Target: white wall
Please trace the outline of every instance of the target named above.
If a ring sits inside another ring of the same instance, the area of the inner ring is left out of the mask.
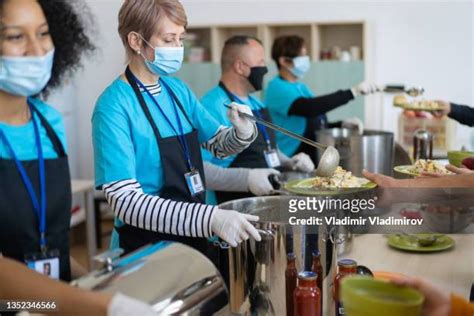
[[[473,79],[474,62],[473,37],[473,5],[471,1],[377,1],[349,1],[335,0],[331,1],[251,0],[230,1],[222,0],[183,0],[191,25],[226,24],[245,24],[266,23],[366,20],[369,26],[370,56],[372,63],[369,68],[369,78],[378,84],[391,83],[401,83],[421,85],[425,87],[428,98],[441,98],[474,106]],[[87,64],[85,70],[78,76],[76,84],[78,89],[79,151],[79,172],[82,177],[93,178],[91,137],[90,132],[90,117],[97,96],[124,69],[122,45],[117,34],[117,12],[122,1],[107,0],[87,0],[97,18],[101,55]],[[391,100],[372,96],[368,103],[368,125],[372,128],[379,128],[395,131],[398,111],[389,105]],[[458,128],[458,143],[469,145],[471,131],[466,128]]]

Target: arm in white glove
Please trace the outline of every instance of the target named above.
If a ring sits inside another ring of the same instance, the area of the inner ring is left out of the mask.
[[[352,93],[354,97],[354,98],[358,96],[363,96],[375,93],[376,92],[380,91],[380,88],[376,85],[372,83],[364,82],[361,83],[351,88]]]
[[[211,190],[217,191],[236,192],[248,192],[249,187],[248,184],[249,173],[250,169],[242,168],[223,168],[208,162],[204,162],[204,167],[206,183],[206,187]]]
[[[311,159],[307,154],[303,153],[299,153],[295,155],[291,158],[288,157],[279,150],[278,153],[281,163],[284,168],[296,171],[307,172],[312,172],[315,168],[314,164]]]
[[[272,185],[269,180],[269,175],[279,175],[280,173],[278,170],[266,168],[260,169],[250,169],[248,179],[248,187],[250,192],[257,196],[267,195],[271,193],[274,189]]]
[[[258,221],[260,217],[248,214],[243,214],[230,210],[215,209],[211,219],[211,228],[214,233],[229,244],[230,246],[235,247],[243,241],[247,240],[251,237],[258,241],[262,240],[257,230],[249,221]]]
[[[116,293],[113,297],[108,307],[107,316],[131,316],[135,315],[152,316],[156,316],[157,314],[150,305],[138,300],[124,295],[120,293]]]
[[[231,123],[235,129],[238,137],[242,140],[248,140],[254,137],[258,134],[257,128],[255,123],[249,119],[239,115],[238,111],[239,112],[247,114],[253,116],[252,110],[248,106],[240,104],[233,102],[231,105],[232,109],[229,109],[227,113],[229,119]]]

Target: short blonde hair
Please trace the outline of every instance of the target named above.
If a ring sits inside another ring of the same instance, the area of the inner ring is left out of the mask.
[[[170,19],[172,22],[182,26],[187,27],[187,17],[183,6],[179,0],[125,0],[119,12],[119,23],[118,32],[125,47],[128,55],[132,53],[130,46],[128,44],[128,36],[130,32],[136,32],[143,36],[145,40],[149,41],[164,16]]]

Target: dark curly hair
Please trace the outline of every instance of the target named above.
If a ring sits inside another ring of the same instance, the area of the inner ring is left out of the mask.
[[[94,21],[86,4],[81,1],[76,0],[72,1],[68,0],[37,0],[41,7],[47,20],[51,37],[55,47],[55,54],[51,78],[42,92],[43,96],[47,96],[51,90],[60,86],[64,78],[72,74],[76,70],[82,66],[81,58],[86,54],[92,53],[96,48],[88,34],[90,30],[86,29],[94,25]],[[6,0],[0,0],[0,14],[4,3]]]

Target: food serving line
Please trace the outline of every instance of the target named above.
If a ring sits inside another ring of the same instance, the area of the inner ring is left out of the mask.
[[[350,258],[370,268],[361,267],[364,273],[385,273],[382,277],[397,277],[396,273],[423,276],[448,290],[464,295],[469,292],[473,267],[472,258],[467,260],[465,255],[471,253],[474,240],[472,235],[453,235],[455,247],[449,251],[430,254],[417,254],[395,250],[389,246],[383,234],[359,234],[367,231],[352,231],[336,226],[326,225],[310,228],[303,225],[289,225],[288,202],[292,199],[303,199],[308,196],[324,199],[366,199],[374,197],[376,188],[372,183],[365,183],[355,188],[323,188],[318,190],[301,184],[314,174],[283,172],[279,178],[272,181],[276,184],[275,196],[249,198],[227,202],[218,207],[258,215],[260,219],[256,226],[262,237],[262,241],[249,240],[234,248],[227,248],[224,242],[216,242],[228,256],[228,260],[218,263],[220,271],[228,271],[228,279],[224,280],[210,262],[195,251],[182,245],[152,246],[119,259],[120,252],[109,252],[97,258],[104,267],[75,282],[77,286],[114,292],[118,290],[126,294],[139,292],[143,300],[157,306],[162,313],[171,312],[193,314],[226,314],[230,312],[242,315],[250,314],[261,315],[267,314],[284,315],[292,299],[287,296],[288,269],[291,259],[299,271],[312,271],[316,258],[322,265],[322,270],[318,272],[322,282],[322,309],[325,315],[334,314],[335,302],[333,298],[334,284],[339,258]],[[316,131],[316,142],[301,137],[271,123],[252,117],[260,123],[298,139],[323,151],[316,172],[317,176],[332,176],[338,166],[360,177],[363,169],[388,175],[392,175],[394,156],[394,144],[393,133],[378,131],[364,131],[361,135],[358,131],[337,128]],[[152,282],[155,286],[144,291],[141,286],[151,270],[159,282]],[[328,210],[316,216],[333,216],[337,218],[346,215],[338,210]],[[176,265],[172,262],[186,262],[181,259],[185,252],[190,261],[183,265]],[[179,285],[174,282],[161,282],[163,278],[170,280],[170,276],[180,280]],[[422,89],[407,89],[412,93],[419,93]],[[165,270],[156,267],[167,266]]]

